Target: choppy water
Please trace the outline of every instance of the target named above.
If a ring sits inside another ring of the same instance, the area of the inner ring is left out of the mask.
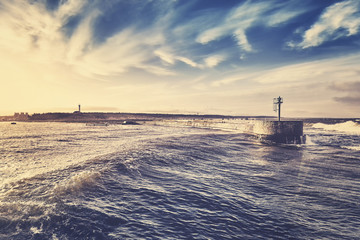
[[[111,125],[107,127],[89,127],[84,124],[46,123],[19,123],[15,125],[0,122],[0,239],[360,239],[360,138],[357,123],[350,126],[316,124],[305,129],[308,144],[302,146],[264,145],[240,132],[180,127],[150,126],[131,126]]]

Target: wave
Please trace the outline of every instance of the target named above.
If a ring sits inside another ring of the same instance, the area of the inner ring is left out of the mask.
[[[81,173],[77,173],[73,176],[66,180],[55,185],[54,189],[54,193],[57,195],[76,194],[80,192],[83,188],[90,187],[96,185],[97,180],[101,177],[101,176],[100,172],[94,171],[86,171]]]
[[[343,146],[341,147],[347,149],[351,150],[360,151],[360,145],[358,146]]]
[[[312,125],[313,128],[322,129],[332,131],[344,132],[347,133],[360,135],[360,124],[356,122],[350,121],[346,121],[348,122],[334,124],[330,124],[318,123]]]

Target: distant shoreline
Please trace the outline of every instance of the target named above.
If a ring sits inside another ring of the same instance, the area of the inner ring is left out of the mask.
[[[0,117],[0,121],[15,121],[38,122],[85,122],[105,122],[103,121],[111,122],[134,121],[149,121],[165,119],[223,119],[225,118],[230,119],[238,118],[238,117],[219,115],[199,115],[189,114],[191,115],[183,114],[168,114],[146,113],[113,113],[91,112],[77,112],[73,113],[38,113],[30,115],[26,114],[17,114],[13,116],[6,116]]]
[[[11,121],[30,122],[72,122],[76,123],[103,122],[107,122],[111,124],[120,124],[126,121],[138,121],[143,122],[165,120],[206,120],[211,119],[232,120],[236,119],[245,120],[265,120],[263,119],[273,120],[277,118],[274,116],[234,116],[210,114],[206,115],[192,114],[172,114],[150,113],[116,113],[94,112],[58,113],[38,113],[30,115],[26,114],[16,114],[13,116],[0,116],[0,121],[7,122]],[[359,118],[282,118],[282,120],[298,120],[303,121],[306,123],[314,123],[318,122],[334,124],[349,121],[359,121]]]

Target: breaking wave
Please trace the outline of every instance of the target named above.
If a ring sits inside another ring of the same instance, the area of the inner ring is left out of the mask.
[[[97,171],[84,171],[86,172],[78,173],[67,179],[55,185],[54,189],[54,193],[57,195],[72,194],[76,194],[84,188],[89,187],[96,185],[96,181],[100,178],[101,174]]]
[[[344,132],[350,134],[360,134],[360,124],[356,122],[350,121],[346,121],[348,122],[333,124],[316,123],[311,127],[321,129],[332,131]]]

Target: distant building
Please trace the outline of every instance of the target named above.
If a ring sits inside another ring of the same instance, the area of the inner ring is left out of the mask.
[[[29,119],[29,115],[26,111],[26,113],[22,112],[20,113],[14,113],[14,120],[25,121]]]

